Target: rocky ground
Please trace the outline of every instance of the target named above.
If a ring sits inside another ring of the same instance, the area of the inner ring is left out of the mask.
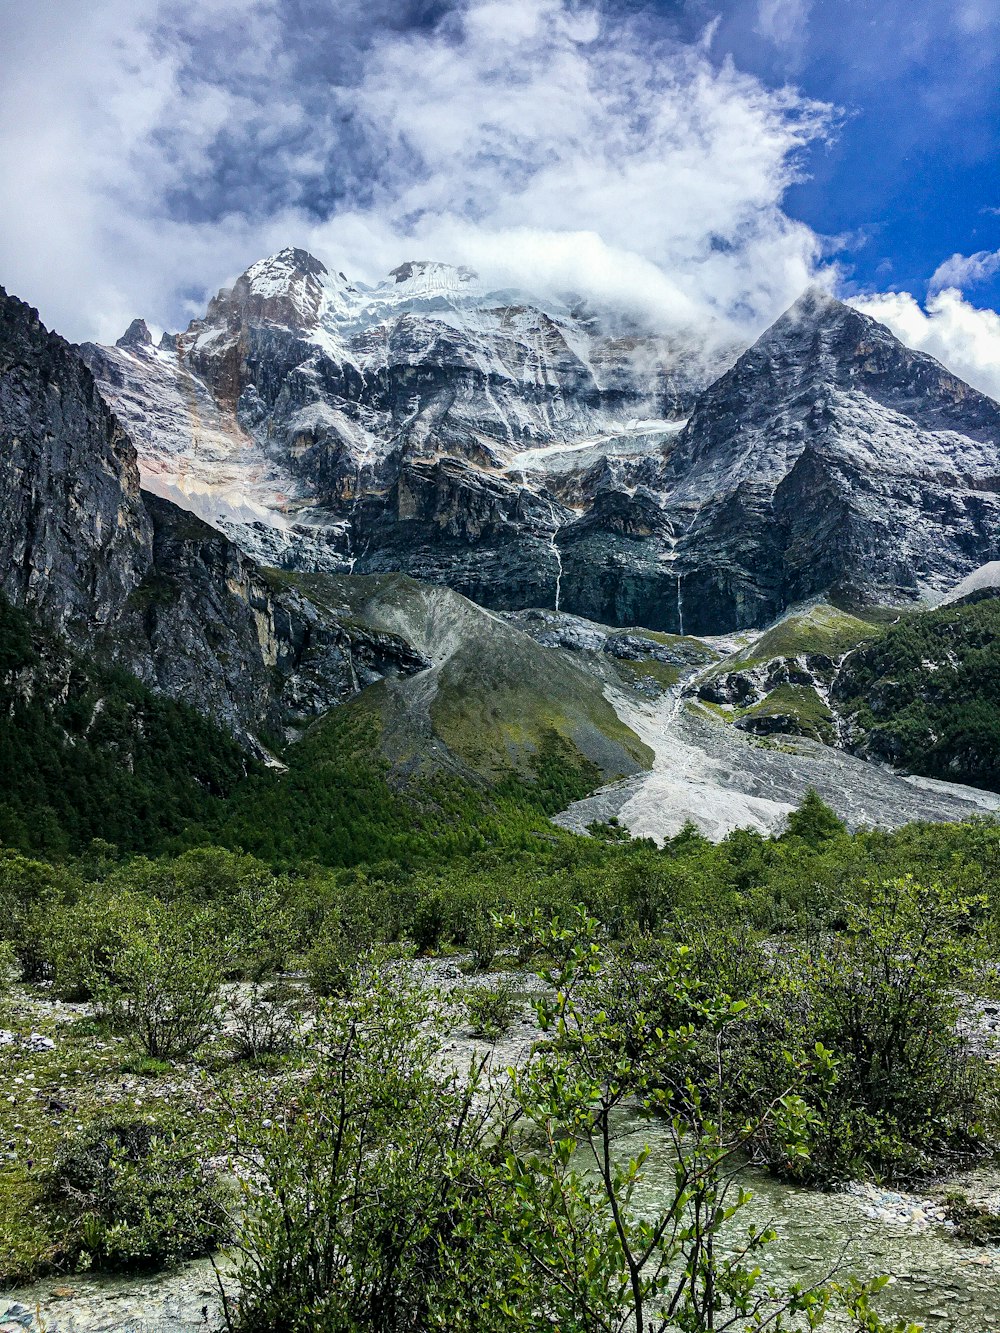
[[[690,820],[707,836],[718,840],[737,827],[753,827],[766,834],[779,831],[787,815],[811,786],[852,829],[862,826],[896,827],[915,820],[960,820],[1000,810],[1000,796],[982,790],[929,779],[909,777],[803,737],[757,738],[736,730],[683,696],[689,677],[654,700],[638,700],[619,691],[608,691],[619,717],[654,751],[653,770],[601,788],[555,817],[556,824],[583,833],[593,823],[615,819],[635,837],[649,837],[661,843]]]

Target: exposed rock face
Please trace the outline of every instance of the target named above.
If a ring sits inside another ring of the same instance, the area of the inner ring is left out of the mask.
[[[908,350],[877,322],[818,291],[810,291],[725,372],[694,343],[622,330],[586,311],[483,290],[472,272],[422,261],[402,265],[374,289],[351,283],[302,251],[289,250],[253,266],[180,336],[156,348],[130,332],[116,349],[86,348],[89,362],[138,443],[146,485],[221,527],[254,557],[290,569],[369,572],[397,570],[451,586],[497,609],[549,606],[607,623],[704,634],[767,623],[791,604],[820,593],[890,605],[937,593],[1000,553],[1000,408],[925,355]]]
[[[680,535],[675,553],[691,630],[705,632],[765,623],[793,602],[830,590],[861,602],[900,603],[948,586],[976,566],[996,557],[1000,532],[1000,406],[962,382],[927,355],[907,349],[881,324],[817,291],[808,292],[699,401],[664,470],[669,509]]]
[[[72,633],[84,633],[112,619],[143,576],[152,557],[152,526],[141,499],[136,453],[120,424],[104,402],[91,375],[66,342],[43,328],[35,311],[0,288],[0,587],[14,604],[36,607],[51,623]]]
[[[663,445],[675,436],[686,411],[710,376],[701,348],[611,325],[578,308],[534,303],[517,293],[486,293],[472,272],[422,261],[402,265],[374,289],[352,284],[301,251],[289,250],[253,266],[175,341],[156,348],[129,338],[112,350],[88,346],[83,352],[139,445],[145,484],[223,528],[253,556],[290,568],[337,572],[398,570],[450,585],[493,606],[553,605],[561,594],[561,548],[582,513],[592,519],[571,541],[587,549],[593,531],[594,557],[625,563],[652,532],[645,496],[633,501],[636,484],[657,484]],[[567,582],[567,594],[604,609],[611,572],[595,592],[583,567]]]
[[[354,694],[366,684],[390,674],[423,670],[429,663],[400,638],[343,625],[335,614],[320,610],[290,587],[279,588],[227,538],[191,514],[155,496],[144,497],[153,525],[153,558],[144,578],[101,643],[108,653],[149,685],[173,697],[183,698],[239,736],[264,728],[275,739],[294,734],[298,726]]]
[[[136,318],[129,326],[124,335],[116,341],[116,347],[128,350],[133,349],[138,350],[152,344],[152,337],[144,319]]]
[[[800,686],[822,692],[828,691],[838,664],[826,654],[811,654],[796,658],[777,658],[752,667],[729,672],[723,672],[698,683],[696,692],[698,697],[707,702],[741,708],[749,707],[762,701],[773,691],[784,685]]]
[[[382,675],[424,669],[426,661],[395,636],[350,628],[288,588],[278,587],[224,535],[167,501],[140,492],[135,449],[72,347],[43,328],[34,310],[0,292],[0,587],[13,604],[31,607],[77,646],[95,649],[167,695],[185,700],[256,748],[258,733],[276,734],[320,712]]]

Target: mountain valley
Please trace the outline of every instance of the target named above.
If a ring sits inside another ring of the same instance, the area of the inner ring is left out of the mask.
[[[935,1291],[971,1236],[993,1237],[989,955],[997,927],[987,892],[998,867],[1000,596],[994,510],[999,408],[847,306],[812,291],[726,369],[701,348],[647,335],[611,336],[593,314],[482,294],[470,274],[411,264],[374,291],[353,288],[298,251],[255,265],[186,332],[153,343],[140,320],[114,348],[70,347],[19,300],[0,292],[0,1001],[0,1060],[15,1091],[0,1109],[0,1282],[19,1287],[7,1314],[23,1329],[27,1301],[82,1330],[120,1309],[154,1332],[224,1323],[196,1260],[263,1224],[269,1196],[244,1180],[255,1204],[236,1222],[225,1212],[220,1161],[236,1162],[250,1126],[270,1171],[300,1149],[303,1096],[327,1115],[330,1079],[305,1031],[373,1006],[367,1031],[396,1033],[377,1078],[411,1058],[413,1033],[443,1023],[497,1096],[500,1059],[528,1068],[541,1049],[518,987],[545,1003],[545,969],[524,930],[611,968],[610,1013],[640,984],[687,1007],[712,983],[750,994],[764,1047],[734,1093],[751,1105],[772,1077],[776,1021],[783,1088],[797,1045],[863,1066],[823,1013],[832,986],[890,951],[892,1004],[919,978],[898,1045],[909,1064],[888,1111],[858,1073],[825,1091],[800,1082],[815,1144],[792,1175],[760,1138],[775,1200],[829,1220],[811,1185],[847,1182],[866,1244],[881,1245],[882,1227],[934,1228],[926,1265]],[[952,1102],[936,1139],[914,1107],[944,1087]],[[395,1103],[375,1152],[410,1125],[421,1094]],[[254,1259],[223,1269],[223,1290],[253,1299]],[[435,1065],[424,1085],[434,1124],[453,1087]],[[81,1160],[109,1194],[61,1183]],[[849,958],[844,966],[808,954],[812,938]],[[100,1275],[67,1289],[50,1284],[89,1265]],[[181,1267],[164,1285],[139,1279],[142,1269]],[[868,1171],[906,1186],[907,1194],[874,1191]],[[848,1128],[860,1114],[879,1127],[861,1143]],[[856,1271],[874,1279],[880,1260],[862,1247]],[[919,1292],[891,1309],[922,1314],[930,1298]],[[656,1167],[648,1174],[654,1202],[669,1195]],[[978,1162],[986,1185],[952,1173]],[[928,947],[912,922],[938,922]],[[744,1012],[725,992],[726,1023]]]
[[[745,352],[623,328],[622,318],[483,290],[472,272],[424,263],[404,265],[375,289],[352,285],[303,251],[287,250],[253,266],[184,333],[153,339],[138,319],[114,348],[69,348],[16,299],[4,296],[4,429],[21,455],[8,476],[3,587],[10,602],[148,689],[194,707],[280,777],[300,738],[347,704],[396,787],[412,791],[441,774],[481,792],[509,779],[534,782],[540,756],[561,753],[582,799],[560,818],[575,830],[611,816],[640,836],[671,837],[688,818],[716,838],[743,823],[772,833],[811,786],[851,825],[966,816],[996,803],[961,783],[993,787],[991,668],[965,707],[960,682],[944,695],[965,721],[927,720],[941,742],[911,740],[920,687],[915,678],[873,698],[870,675],[887,672],[886,651],[946,619],[949,634],[992,663],[991,570],[1000,528],[992,484],[1000,474],[1000,408],[862,314],[814,289]],[[884,770],[887,761],[957,786],[920,785]],[[920,610],[954,589],[953,612]]]

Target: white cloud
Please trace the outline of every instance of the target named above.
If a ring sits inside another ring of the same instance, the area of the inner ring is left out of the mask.
[[[569,288],[652,312],[671,323],[717,318],[757,330],[796,296],[815,274],[821,247],[811,230],[786,218],[780,207],[785,188],[797,175],[797,151],[826,130],[829,109],[786,90],[772,92],[727,64],[714,70],[701,47],[652,46],[625,24],[591,21],[559,0],[509,0],[503,29],[491,20],[497,5],[471,6],[460,35],[418,34],[381,44],[358,91],[359,103],[401,167],[375,210],[381,230],[398,237],[397,253],[420,248],[479,268],[489,280],[559,290]],[[319,246],[334,252],[360,220],[340,215],[315,233]]]
[[[1000,271],[1000,251],[980,251],[967,256],[957,252],[937,267],[931,278],[929,286],[932,291],[953,288],[963,289],[967,286],[988,280]]]
[[[812,0],[757,0],[756,30],[778,47],[797,47],[804,41]]]
[[[1000,315],[990,309],[979,309],[968,303],[958,289],[947,288],[931,295],[923,308],[910,293],[889,293],[854,299],[851,303],[886,325],[907,345],[932,355],[973,386],[1000,401]]]
[[[822,249],[814,233],[782,212],[783,191],[798,176],[800,150],[827,132],[830,110],[787,89],[771,90],[727,64],[713,68],[704,46],[675,43],[576,0],[465,0],[434,28],[397,26],[386,19],[404,4],[345,0],[333,11],[307,0],[209,0],[195,8],[170,0],[98,0],[85,8],[40,0],[31,6],[10,7],[0,82],[0,173],[7,197],[0,221],[0,278],[70,337],[114,337],[136,313],[172,327],[212,290],[257,257],[287,243],[308,243],[333,267],[371,279],[405,258],[429,256],[474,264],[496,281],[565,288],[630,305],[674,323],[717,317],[727,328],[753,333],[770,321],[815,276]]]

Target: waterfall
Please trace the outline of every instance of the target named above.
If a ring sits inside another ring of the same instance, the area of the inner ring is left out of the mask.
[[[682,583],[682,576],[680,572],[676,573],[676,593],[678,628],[678,633],[683,636],[684,632],[683,625],[683,606]]]
[[[557,613],[560,609],[561,587],[563,568],[561,553],[557,544],[557,537],[562,525],[559,520],[553,505],[550,500],[550,516],[553,522],[554,526],[550,541],[550,547],[556,560],[556,576],[554,609]]]

